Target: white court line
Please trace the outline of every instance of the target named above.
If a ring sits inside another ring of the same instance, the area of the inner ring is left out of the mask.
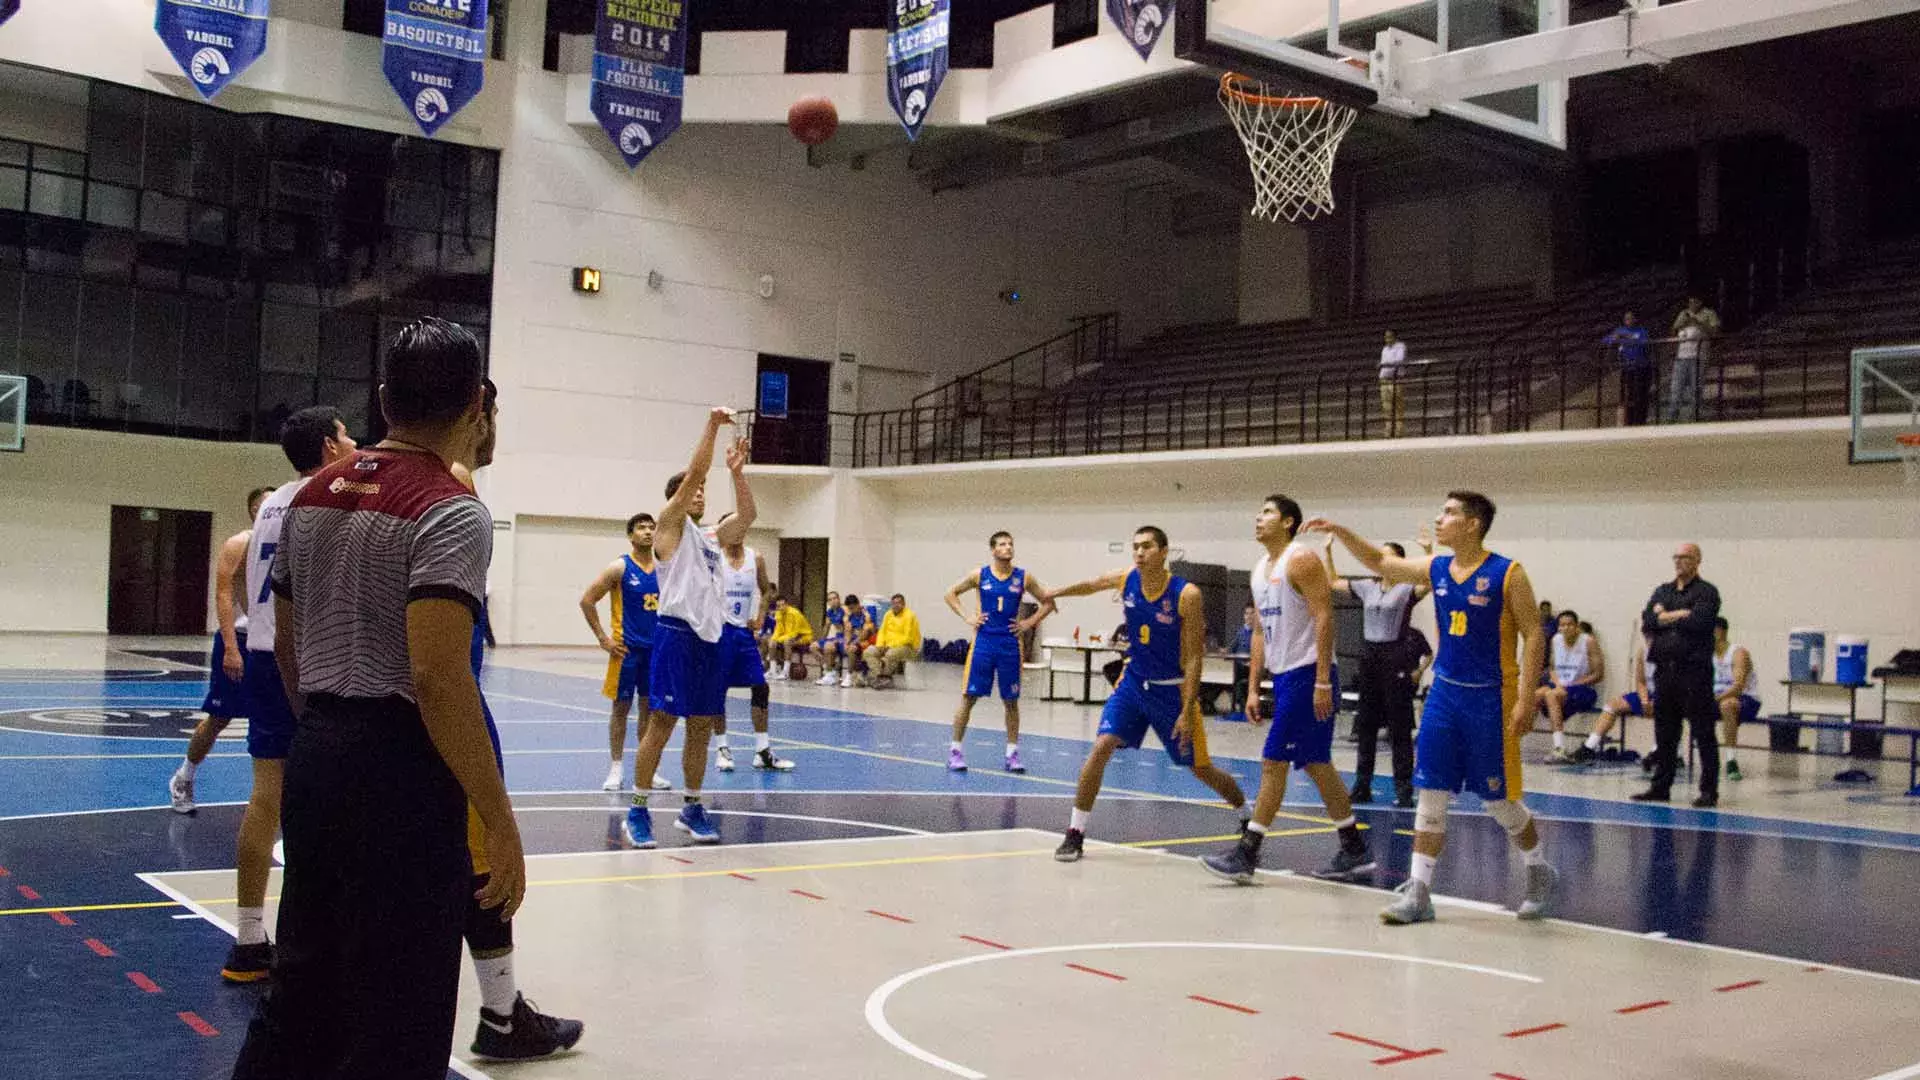
[[[1482,966],[1418,956],[1339,948],[1261,943],[1209,942],[1111,942],[1017,949],[965,957],[925,966],[899,975],[872,991],[863,1009],[869,1026],[892,1046],[922,1062],[970,1080],[985,1080],[986,1074],[937,1056],[903,1037],[884,1016],[887,1000],[900,989],[921,978],[961,967],[1015,958],[1084,951],[1193,949],[1280,952],[1390,961],[1480,974],[1534,984],[1544,982],[1538,977]]]
[[[1911,1080],[1916,1077],[1920,1077],[1920,1063],[1882,1074],[1870,1080]]]
[[[802,821],[876,829],[904,835],[923,836],[943,835],[920,829],[861,820],[818,816],[709,808],[708,815],[719,817],[733,816]],[[612,812],[617,808],[590,806],[514,806],[515,814],[523,812],[584,812],[600,814]],[[678,814],[677,810],[666,807],[649,807],[649,813]]]

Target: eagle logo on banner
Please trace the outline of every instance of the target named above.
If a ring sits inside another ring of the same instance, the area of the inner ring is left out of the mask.
[[[390,85],[425,134],[430,136],[481,93],[489,40],[488,0],[387,0],[384,27],[383,70]]]
[[[688,31],[688,0],[600,0],[596,27],[590,109],[631,170],[681,126],[684,95],[686,39]]]
[[[911,140],[916,140],[949,67],[950,0],[894,0],[888,9],[887,70],[889,101]]]
[[[261,56],[266,50],[270,0],[157,0],[155,30],[196,91],[206,100],[211,100]],[[18,0],[9,0],[0,7],[0,22],[17,10]]]
[[[1109,16],[1143,60],[1149,59],[1168,21],[1167,0],[1106,0],[1106,8]]]

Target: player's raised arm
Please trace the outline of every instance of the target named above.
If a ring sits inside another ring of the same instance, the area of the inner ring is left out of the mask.
[[[1324,565],[1333,592],[1337,594],[1353,595],[1351,583],[1336,573],[1332,553],[1332,548],[1335,538],[1330,532],[1319,556]]]
[[[1404,583],[1417,586],[1430,580],[1431,556],[1412,558],[1393,555],[1390,551],[1367,540],[1350,529],[1323,518],[1314,518],[1305,524],[1300,531],[1320,531],[1332,534],[1352,555],[1389,584]]]
[[[624,657],[627,651],[623,638],[611,638],[602,625],[597,606],[600,600],[617,588],[625,572],[625,560],[616,560],[603,570],[582,594],[579,605],[585,619],[601,648],[616,657]]]
[[[743,543],[751,526],[757,518],[757,510],[744,469],[749,459],[749,444],[744,440],[736,440],[726,449],[725,462],[731,477],[735,499],[735,511],[720,522],[716,532],[716,541],[723,546]]]
[[[945,594],[945,602],[952,612],[969,625],[977,628],[984,623],[984,611],[969,615],[960,606],[960,596],[967,592],[977,589],[979,585],[979,571],[975,570],[956,582]]]
[[[1524,569],[1517,561],[1510,565],[1505,591],[1505,611],[1514,624],[1516,634],[1520,639],[1520,663],[1514,699],[1516,703],[1508,723],[1509,737],[1518,738],[1531,728],[1537,704],[1532,693],[1539,684],[1544,669],[1547,643],[1539,621],[1535,616],[1537,605],[1531,583]]]
[[[1061,598],[1097,595],[1101,592],[1118,590],[1124,587],[1128,575],[1133,569],[1129,567],[1117,570],[1046,593],[1042,598],[1043,610],[1052,609],[1054,601]]]
[[[711,409],[706,426],[692,453],[683,479],[660,512],[657,519],[653,546],[656,558],[669,560],[676,551],[696,495],[702,493],[706,477],[711,467],[719,429],[734,422],[733,410],[716,406]]]

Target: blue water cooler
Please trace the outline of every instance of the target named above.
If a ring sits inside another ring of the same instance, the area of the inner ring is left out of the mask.
[[[1788,676],[1790,680],[1798,682],[1817,682],[1821,680],[1824,662],[1826,635],[1824,630],[1802,628],[1790,630],[1789,641]]]
[[[1834,682],[1844,685],[1864,685],[1868,680],[1868,638],[1842,635],[1835,638],[1835,659]]]

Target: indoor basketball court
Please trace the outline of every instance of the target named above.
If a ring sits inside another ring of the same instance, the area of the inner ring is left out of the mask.
[[[1920,562],[1920,179],[1920,0],[512,0],[0,0],[0,785],[0,1076],[227,1079],[282,964],[284,845],[247,847],[277,784],[269,709],[204,726],[276,656],[233,618],[274,604],[275,549],[253,504],[300,477],[362,467],[269,507],[292,522],[318,490],[378,495],[397,426],[387,381],[430,316],[471,339],[487,382],[454,473],[486,509],[484,574],[394,595],[457,600],[525,857],[526,892],[507,943],[466,941],[447,1077],[1241,1077],[1268,1080],[1920,1080]],[[1542,639],[1541,708],[1435,821],[1412,747],[1477,607],[1495,604],[1489,679],[1518,677],[1512,634]],[[660,750],[659,784],[632,790],[651,696],[676,704],[654,644],[710,615],[744,651],[703,785],[686,777],[687,723]],[[1424,558],[1444,518],[1525,567],[1541,621],[1477,569],[1388,602],[1374,558],[1313,518]],[[1154,686],[1204,729],[1198,752],[1245,794],[1236,809],[1154,738],[1127,750],[1126,711]],[[1291,770],[1272,826],[1248,832],[1273,724],[1299,725],[1324,690],[1333,750]],[[706,555],[714,612],[661,585],[660,527]],[[1651,590],[1708,581],[1721,625],[1685,618],[1688,654]],[[376,884],[346,890],[363,925],[401,925],[422,898]],[[1291,646],[1318,666],[1278,722],[1271,712]],[[1201,858],[1251,849],[1253,886],[1227,884]],[[1329,763],[1352,816],[1335,822],[1305,766]],[[1262,575],[1297,545],[1327,588]],[[320,412],[326,458],[306,468],[299,418]],[[1153,592],[1150,548],[1199,603]],[[341,681],[379,667],[351,649],[319,667]],[[1382,921],[1431,886],[1432,922]],[[707,460],[703,518],[677,493]],[[1331,875],[1356,834],[1372,869]],[[1691,695],[1685,730],[1655,697]],[[1122,740],[1098,785],[1083,767]]]

